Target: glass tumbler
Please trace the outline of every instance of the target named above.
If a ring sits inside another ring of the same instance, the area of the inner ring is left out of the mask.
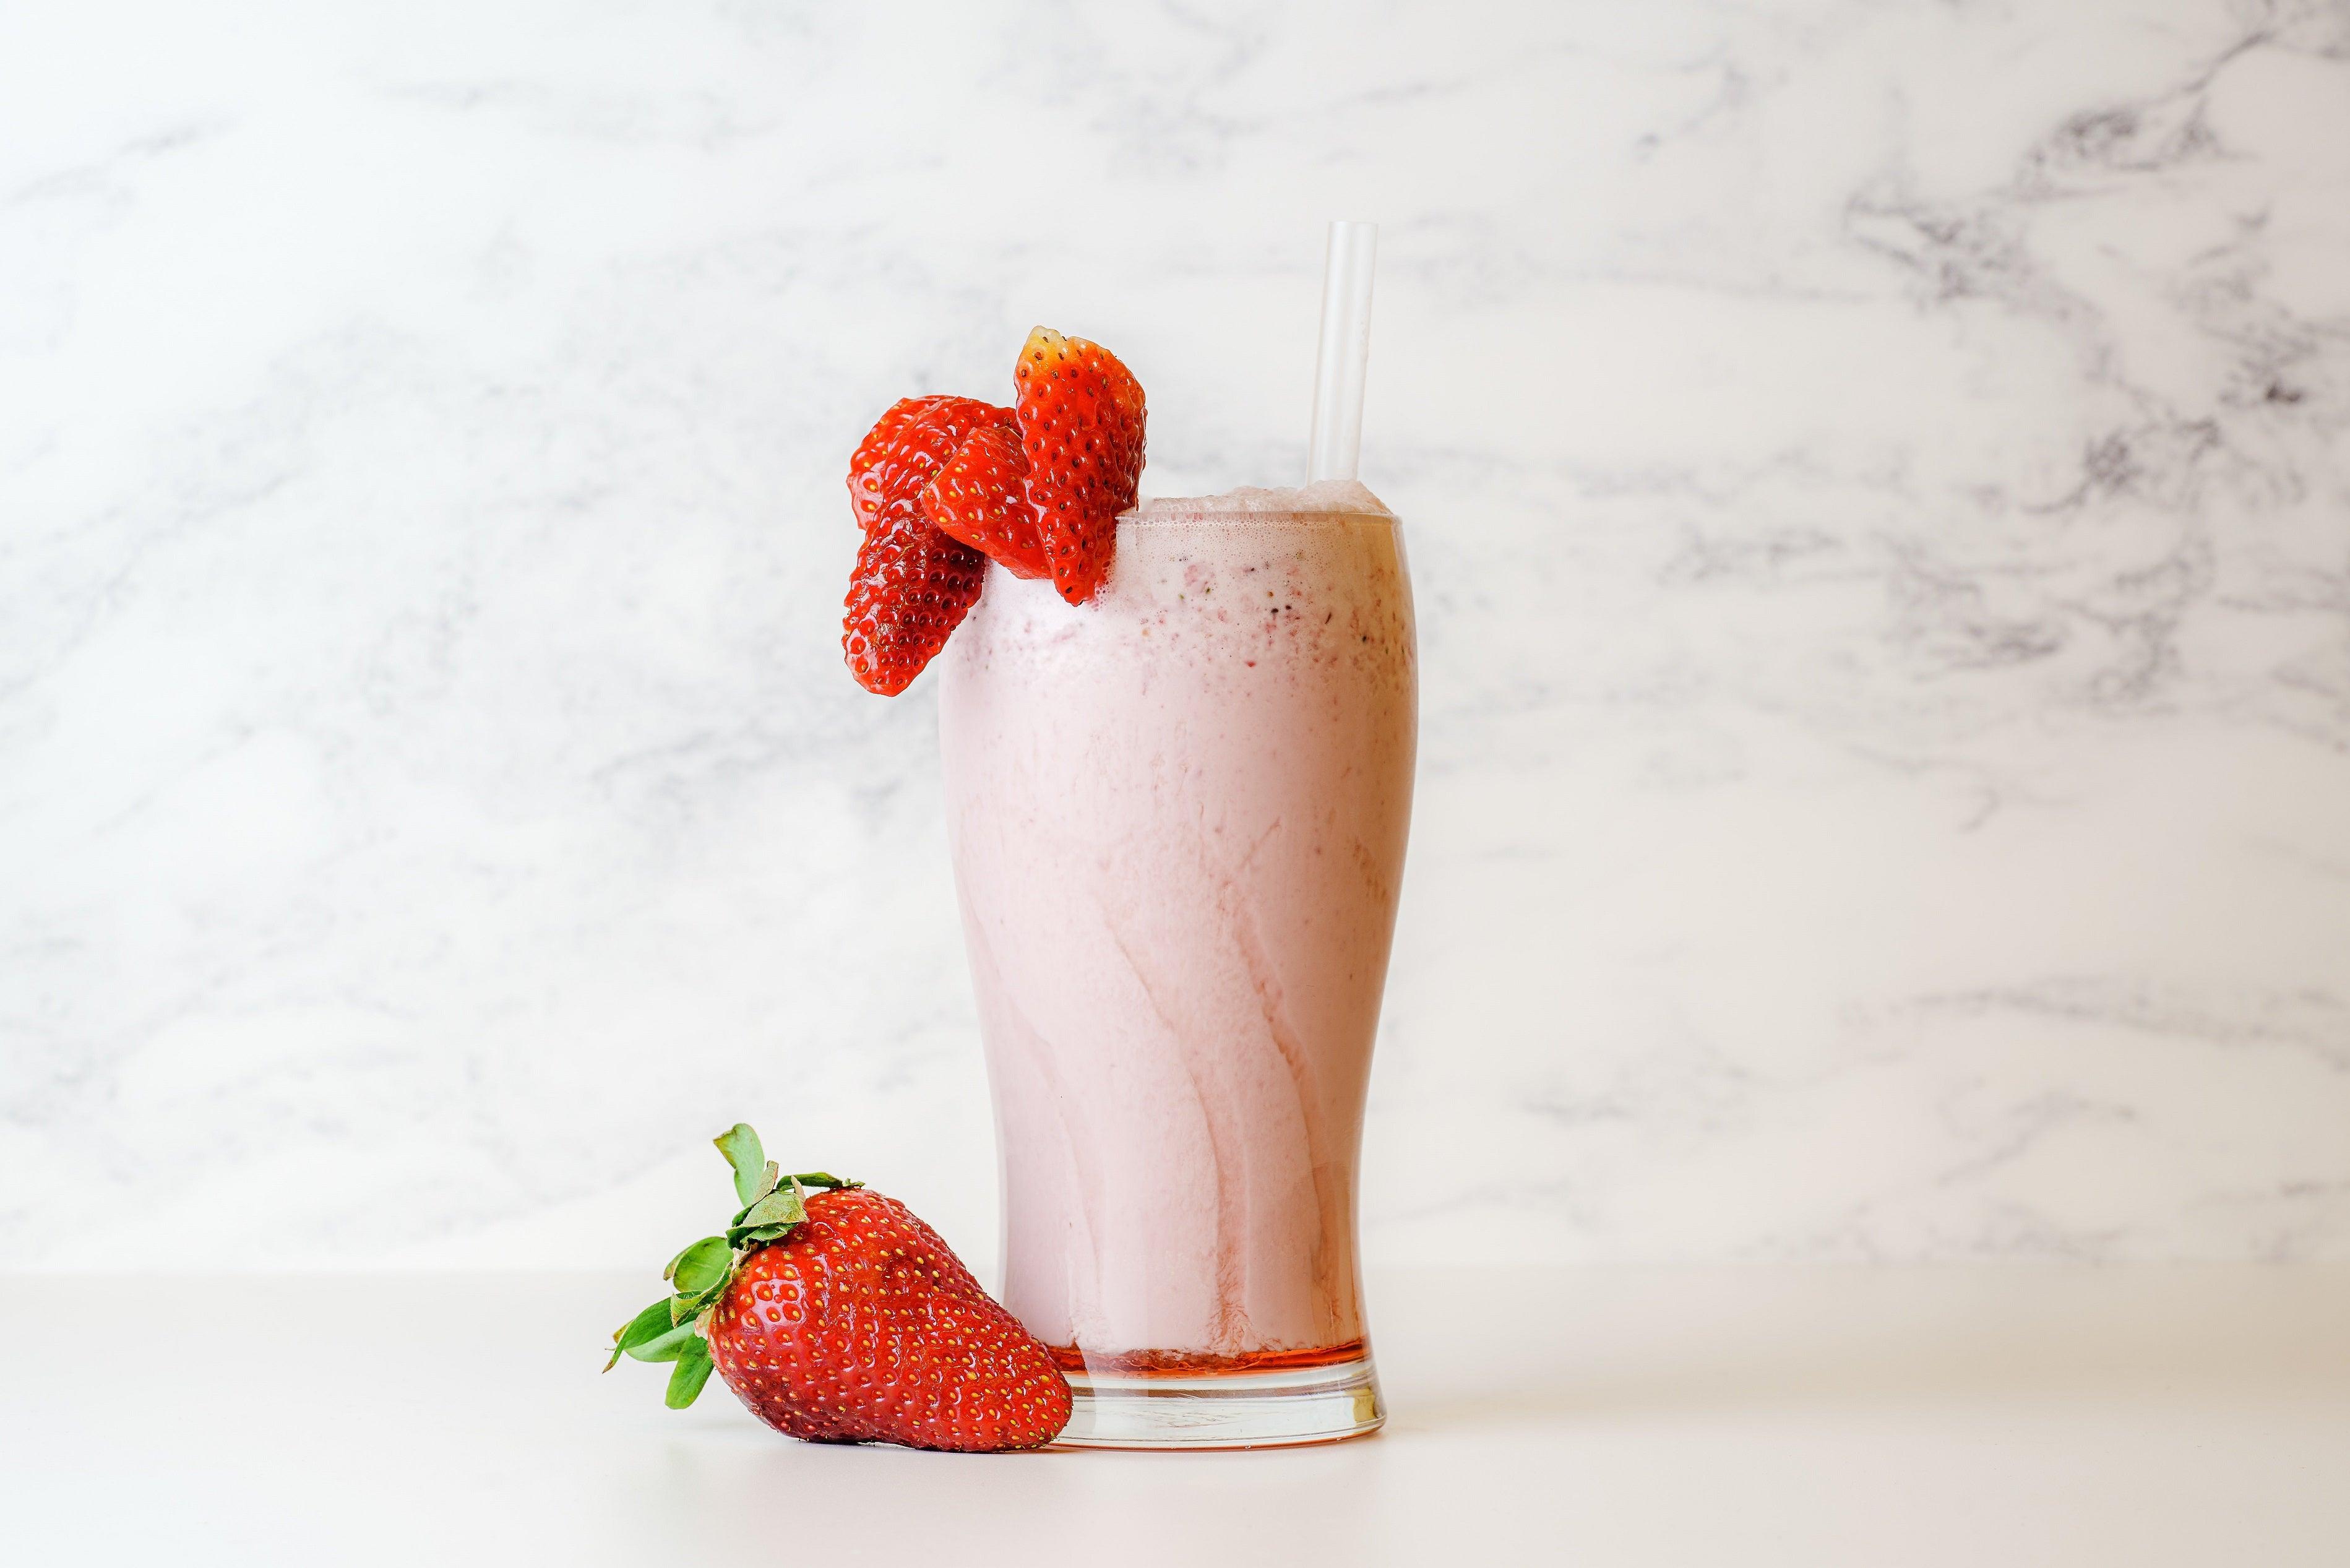
[[[1076,1396],[1064,1443],[1130,1448],[1254,1447],[1337,1439],[1375,1429],[1384,1417],[1364,1316],[1355,1214],[1363,1108],[1405,857],[1416,752],[1417,668],[1411,596],[1397,521],[1354,488],[1349,502],[1307,505],[1315,491],[1153,503],[1119,519],[1111,576],[1083,607],[992,566],[982,598],[941,658],[940,726],[949,835],[998,1129],[1003,1189],[1003,1301],[1059,1358]]]

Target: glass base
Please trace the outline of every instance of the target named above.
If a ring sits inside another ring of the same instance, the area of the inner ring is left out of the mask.
[[[1056,1445],[1138,1449],[1214,1449],[1289,1446],[1341,1440],[1374,1431],[1383,1424],[1386,1413],[1369,1355],[1308,1368],[1193,1376],[1146,1376],[1069,1373],[1074,1411]]]

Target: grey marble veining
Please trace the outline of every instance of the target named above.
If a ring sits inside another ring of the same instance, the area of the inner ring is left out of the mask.
[[[1373,1105],[1365,1218],[1374,1258],[2350,1257],[2350,5],[2183,1],[2044,5],[1775,0],[1750,5],[608,6],[21,7],[0,16],[0,1262],[85,1267],[125,1253],[184,1264],[635,1262],[662,1256],[719,1189],[706,1135],[744,1115],[778,1147],[881,1181],[976,1254],[993,1249],[993,1152],[941,829],[929,683],[883,703],[838,668],[838,592],[852,549],[841,465],[873,413],[907,390],[1005,391],[1010,353],[1035,321],[1111,343],[1149,388],[1153,493],[1289,480],[1302,472],[1323,220],[1383,223],[1365,476],[1409,520],[1426,677],[1420,807]]]

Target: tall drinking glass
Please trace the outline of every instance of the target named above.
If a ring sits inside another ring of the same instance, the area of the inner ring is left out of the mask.
[[[1119,519],[1112,574],[1087,606],[992,567],[983,597],[942,655],[940,720],[949,831],[995,1109],[1003,1171],[1004,1303],[1058,1355],[1077,1396],[1066,1442],[1123,1447],[1238,1447],[1328,1440],[1374,1429],[1384,1418],[1364,1321],[1355,1220],[1362,1111],[1405,855],[1416,747],[1415,625],[1398,523],[1360,484],[1340,483],[1147,505]]]

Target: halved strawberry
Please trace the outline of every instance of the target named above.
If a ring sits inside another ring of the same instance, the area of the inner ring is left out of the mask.
[[[920,489],[973,431],[1007,416],[1010,411],[974,399],[945,394],[902,399],[885,411],[854,452],[847,479],[853,508],[862,527],[869,534],[882,518],[889,496],[903,496],[907,509],[918,511]],[[903,482],[908,469],[920,473],[909,489]]]
[[[1029,472],[1016,421],[1008,415],[976,431],[943,466],[920,497],[923,513],[945,534],[983,553],[1020,578],[1047,576],[1049,570],[1035,513],[1025,497],[1025,483]]]
[[[1134,504],[1144,459],[1146,403],[1140,385],[1122,363],[1097,345],[1040,327],[1031,332],[1016,369],[1018,421],[1029,470],[1026,486],[1053,579],[1063,597],[1072,604],[1086,602],[1106,575],[1115,545],[1115,517]]]

